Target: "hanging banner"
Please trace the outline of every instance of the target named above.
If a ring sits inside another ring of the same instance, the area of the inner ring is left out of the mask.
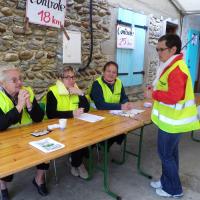
[[[135,43],[134,45],[135,41],[135,32],[134,28],[131,27],[133,26],[129,26],[122,24],[117,24],[117,48],[132,49],[134,49]]]
[[[60,28],[61,25],[65,26],[64,25],[65,14],[66,8],[66,0],[27,0],[26,7],[26,16],[31,23],[43,25],[53,27]]]

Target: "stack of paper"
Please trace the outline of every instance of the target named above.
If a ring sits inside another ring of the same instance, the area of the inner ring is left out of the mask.
[[[111,114],[123,116],[128,117],[134,118],[135,116],[136,115],[145,111],[146,110],[133,109],[131,110],[127,110],[129,111],[123,110],[111,110],[110,112]]]

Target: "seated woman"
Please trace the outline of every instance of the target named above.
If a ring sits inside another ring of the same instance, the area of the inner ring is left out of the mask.
[[[117,63],[116,63],[112,61],[106,63],[103,69],[103,76],[98,78],[97,79],[92,85],[90,96],[91,100],[93,101],[95,105],[98,110],[129,110],[133,108],[133,103],[129,102],[129,100],[125,93],[124,87],[123,86],[121,80],[117,78],[118,72],[118,67]],[[115,137],[108,140],[108,149],[115,141],[119,144],[121,144],[122,143],[125,136],[123,133],[122,135],[118,136]]]
[[[42,121],[44,114],[40,108],[34,96],[33,90],[29,87],[23,87],[22,77],[21,73],[19,69],[11,65],[7,66],[0,66],[0,125],[0,131],[6,130],[7,128],[20,126],[21,125],[29,124],[33,122],[38,122]],[[40,195],[45,196],[48,194],[44,179],[45,170],[47,170],[50,165],[44,163],[37,166],[37,172],[36,176],[33,180],[33,184],[37,189]],[[12,181],[14,175],[11,175],[0,179],[0,183],[2,198],[2,200],[8,200],[9,198],[7,187],[7,182]]]
[[[85,112],[89,112],[89,104],[83,92],[77,86],[75,82],[75,73],[72,67],[65,67],[59,72],[58,77],[59,78],[56,83],[56,84],[50,87],[47,94],[46,105],[46,112],[47,116],[49,119],[54,118],[72,118],[80,115]],[[88,173],[83,163],[83,158],[84,156],[88,156],[88,150],[89,149],[85,148],[72,153],[71,154],[70,161],[72,166],[71,169],[71,174],[74,176],[78,176],[84,179],[88,179]]]

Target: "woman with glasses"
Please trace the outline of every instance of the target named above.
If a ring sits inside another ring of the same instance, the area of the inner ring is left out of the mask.
[[[197,109],[195,103],[192,82],[189,70],[183,59],[183,55],[181,52],[181,41],[178,35],[172,34],[168,34],[161,37],[158,41],[156,50],[157,50],[160,61],[160,65],[157,71],[156,77],[153,83],[154,90],[153,91],[152,96],[154,100],[154,105],[152,111],[152,121],[158,126],[158,138],[157,144],[158,152],[162,165],[162,174],[159,180],[151,183],[151,186],[156,189],[156,195],[164,197],[171,197],[178,198],[184,195],[179,175],[179,153],[178,146],[182,133],[200,129],[200,125],[197,113]]]
[[[29,87],[24,87],[22,80],[22,75],[19,69],[14,66],[10,65],[7,66],[3,65],[0,68],[0,131],[6,130],[7,128],[21,126],[19,125],[24,125],[29,124],[33,122],[38,122],[42,121],[44,114],[40,108],[34,96],[33,90]],[[48,194],[44,179],[45,170],[48,170],[49,164],[44,164],[37,165],[37,172],[35,177],[33,180],[34,185],[37,189],[40,195],[45,196]],[[11,175],[0,179],[0,183],[2,198],[2,200],[8,200],[9,198],[7,186],[7,182],[12,181],[14,175]]]
[[[89,110],[89,104],[82,90],[79,89],[76,84],[75,79],[76,81],[75,73],[74,69],[71,67],[65,67],[59,71],[58,75],[58,79],[55,84],[49,88],[46,99],[46,112],[47,116],[49,119],[56,118],[71,118],[80,116],[82,113],[90,111]],[[89,149],[85,148],[72,153],[71,154],[70,161],[72,166],[71,169],[71,174],[74,176],[80,177],[83,179],[87,179],[88,177],[88,173],[83,163],[83,157],[87,157],[88,155],[88,150]]]

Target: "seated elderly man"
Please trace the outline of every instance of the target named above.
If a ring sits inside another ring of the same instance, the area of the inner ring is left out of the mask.
[[[24,87],[21,73],[19,69],[11,65],[6,66],[0,66],[0,131],[6,130],[7,128],[16,127],[22,125],[28,124],[34,122],[38,122],[42,121],[44,114],[40,108],[34,96],[33,90],[29,87]],[[45,170],[47,170],[50,165],[44,163],[37,166],[37,172],[35,177],[33,180],[34,185],[37,189],[40,195],[45,196],[48,194],[45,184],[44,179]],[[9,198],[7,187],[6,183],[11,181],[14,175],[11,175],[0,179],[0,183],[2,198],[2,200],[8,200]]]

